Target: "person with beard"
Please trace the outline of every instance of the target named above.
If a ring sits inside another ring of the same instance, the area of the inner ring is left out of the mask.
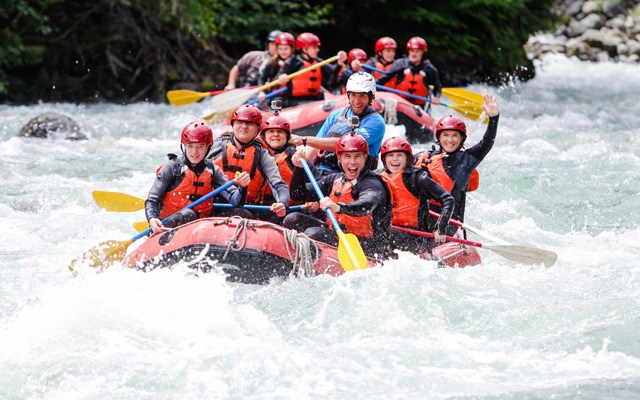
[[[378,155],[384,136],[386,126],[384,119],[371,105],[375,98],[376,88],[375,80],[371,74],[361,71],[351,75],[346,86],[348,101],[348,106],[333,111],[326,120],[315,137],[304,137],[293,135],[291,141],[296,145],[309,146],[313,148],[307,155],[307,159],[316,163],[322,173],[331,173],[340,171],[335,151],[337,143],[342,136],[353,131],[361,136],[366,140],[368,147],[368,156],[366,162],[366,169],[377,170],[378,162]],[[357,117],[355,125],[350,122],[353,117]]]

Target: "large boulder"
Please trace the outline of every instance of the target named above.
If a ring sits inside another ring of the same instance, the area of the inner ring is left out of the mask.
[[[62,138],[70,140],[84,140],[88,138],[82,131],[78,123],[70,117],[55,113],[45,113],[32,118],[29,122],[23,126],[18,135],[22,137],[26,137],[45,138],[49,137],[56,138]]]

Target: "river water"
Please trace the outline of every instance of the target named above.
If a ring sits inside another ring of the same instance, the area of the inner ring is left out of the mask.
[[[640,172],[640,66],[584,63],[556,56],[538,64],[536,79],[499,88],[476,85],[468,89],[496,94],[502,111],[496,146],[480,167],[481,188],[468,196],[467,223],[508,241],[555,251],[560,257],[553,268],[520,265],[484,250],[482,266],[463,269],[441,269],[408,253],[380,268],[353,272],[337,278],[325,276],[291,280],[263,286],[229,284],[217,273],[194,278],[180,269],[156,271],[146,274],[116,267],[98,275],[85,271],[74,279],[67,269],[70,260],[106,239],[125,240],[135,234],[130,224],[143,218],[142,213],[107,213],[93,203],[91,190],[113,190],[144,197],[165,154],[177,151],[178,133],[189,120],[208,114],[207,102],[179,108],[157,104],[111,105],[40,104],[28,106],[0,106],[0,248],[0,399],[249,399],[256,398],[450,399],[469,398],[492,399],[635,399],[640,397]],[[53,111],[76,117],[91,139],[86,142],[15,138],[21,126],[38,113]],[[482,124],[470,122],[469,143],[475,143],[485,130]],[[448,111],[437,106],[433,114],[442,115]]]

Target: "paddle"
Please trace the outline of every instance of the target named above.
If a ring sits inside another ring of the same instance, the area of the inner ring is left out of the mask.
[[[441,102],[437,104],[439,105],[451,108],[455,110],[462,115],[474,120],[478,120],[483,113],[481,106],[476,103],[472,104],[465,104],[461,105],[449,104]],[[386,91],[398,94],[406,97],[410,97],[421,100],[431,103],[432,99],[420,96],[414,95],[410,93],[403,91],[386,87],[382,85],[377,84],[376,86],[379,90]],[[487,123],[488,121],[487,117],[484,122]]]
[[[368,264],[366,257],[356,236],[349,233],[345,234],[338,223],[331,209],[327,207],[326,212],[339,238],[338,255],[339,260],[344,270],[347,271],[366,268]],[[303,167],[308,178],[320,200],[325,197],[320,188],[315,178],[306,161],[301,158],[300,162]]]
[[[96,190],[92,192],[92,195],[99,207],[112,212],[134,212],[143,209],[145,200],[134,196],[123,193]]]
[[[265,95],[265,99],[268,99],[274,97],[283,93],[288,90],[287,86],[279,89]],[[210,120],[215,117],[217,113],[214,112],[202,118],[206,120]],[[254,99],[252,100],[247,102],[246,104],[256,104],[260,102],[260,100],[258,99]]]
[[[126,250],[131,243],[152,232],[151,228],[149,228],[125,241],[121,241],[111,240],[103,242],[85,252],[79,257],[72,261],[68,268],[76,276],[77,272],[74,266],[81,260],[87,260],[90,266],[96,268],[105,269],[110,265],[121,260],[126,253]],[[186,207],[192,209],[206,201],[214,197],[236,183],[235,178],[206,195],[197,200]],[[167,222],[169,217],[162,220],[163,224]]]
[[[172,90],[168,91],[166,95],[168,100],[172,105],[177,106],[181,106],[191,104],[196,102],[205,97],[212,96],[222,93],[225,90],[220,90],[205,92],[199,92],[191,90],[181,89],[177,90]]]
[[[492,251],[501,256],[512,261],[530,265],[539,264],[544,264],[547,268],[552,266],[557,261],[557,255],[553,252],[526,246],[508,244],[496,245],[485,245],[479,242],[475,242],[455,237],[446,236],[447,241],[455,242],[485,249]],[[420,231],[404,227],[392,226],[396,229],[415,235],[433,238],[435,236],[433,233]]]
[[[470,226],[462,222],[452,219],[448,221],[454,225],[459,226],[472,232],[493,242],[497,244],[506,245],[510,244],[510,243],[480,230],[480,229]],[[429,210],[429,214],[435,217],[440,217],[440,214],[436,213],[435,211]]]
[[[456,103],[471,104],[478,104],[480,105],[484,103],[483,97],[481,94],[468,90],[461,88],[442,88],[442,93],[451,100]],[[362,66],[362,67],[370,71],[380,72],[378,73],[386,74],[388,71],[381,69],[376,68],[372,66],[366,64]],[[433,90],[433,85],[429,87]]]
[[[251,90],[247,90],[235,89],[227,91],[214,97],[212,102],[213,114],[224,114],[233,110],[238,106],[244,103],[259,92],[281,84],[279,80],[276,80]],[[333,62],[338,59],[338,54],[328,59],[300,70],[288,75],[288,78],[291,79],[308,72],[312,70]]]
[[[104,191],[94,191],[92,194],[99,207],[111,212],[131,212],[143,209],[145,200],[125,193]],[[244,205],[243,207],[248,209],[263,210],[269,210],[271,206],[263,205]],[[233,208],[233,205],[222,203],[214,203],[214,207],[219,208]],[[288,210],[295,211],[303,209],[303,205],[288,207]]]

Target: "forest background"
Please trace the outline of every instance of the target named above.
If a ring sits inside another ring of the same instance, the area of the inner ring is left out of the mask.
[[[411,36],[422,36],[428,41],[428,58],[438,67],[444,86],[455,86],[478,82],[499,83],[509,79],[531,79],[536,71],[522,48],[531,34],[553,28],[556,18],[550,10],[556,0],[371,0],[356,2],[308,0],[302,1],[248,0],[1,0],[0,15],[0,101],[11,103],[30,103],[38,101],[108,102],[165,101],[166,90],[181,88],[200,90],[222,89],[225,85],[228,71],[245,52],[264,48],[267,33],[275,29],[297,34],[307,31],[317,34],[322,42],[320,56],[327,58],[342,50],[360,47],[373,57],[373,45],[380,36],[392,36],[399,44],[398,58],[404,54],[404,45]]]

